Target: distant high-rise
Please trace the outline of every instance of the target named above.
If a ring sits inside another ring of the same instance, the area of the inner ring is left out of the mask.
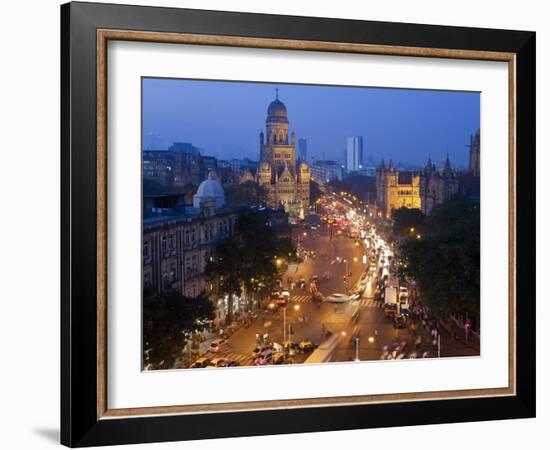
[[[346,167],[348,172],[353,171],[357,171],[361,169],[363,164],[363,136],[353,136],[347,138],[346,159]]]
[[[303,138],[299,138],[301,139],[298,139],[298,159],[305,162],[307,161],[307,139]]]

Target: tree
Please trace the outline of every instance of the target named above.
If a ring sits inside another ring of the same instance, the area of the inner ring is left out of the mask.
[[[266,200],[266,195],[265,190],[254,181],[246,181],[246,182],[232,186],[226,188],[225,192],[228,205],[255,206],[264,204]]]
[[[240,296],[242,288],[242,268],[240,264],[241,260],[242,244],[235,236],[224,241],[217,246],[215,256],[208,261],[206,268],[206,272],[211,276],[215,276],[218,281],[218,291],[229,296],[227,319],[229,324],[233,318],[233,295]]]
[[[310,180],[310,204],[314,204],[317,200],[323,196],[323,193],[320,188],[318,183],[314,180]]]
[[[423,234],[425,225],[425,216],[419,209],[402,207],[391,212],[393,221],[392,230],[395,236],[404,237],[415,237]]]
[[[437,207],[427,216],[424,231],[420,238],[412,237],[403,240],[400,248],[403,264],[400,271],[402,276],[415,278],[426,303],[437,317],[444,317],[454,312],[467,312],[474,315],[479,315],[480,283],[480,225],[479,206],[464,196],[456,195]]]
[[[282,275],[283,266],[282,262],[293,260],[297,258],[295,249],[290,239],[279,239],[262,214],[247,210],[239,217],[235,231],[235,236],[218,245],[215,256],[207,265],[207,273],[219,279],[218,288],[221,293],[240,296],[244,287],[248,292],[259,292],[264,294],[272,290]],[[233,318],[232,302],[229,303],[227,322],[231,322]]]
[[[197,327],[197,320],[210,320],[214,318],[214,306],[207,296],[202,294],[194,298],[186,297],[175,291],[170,291],[150,301],[144,301],[143,312],[144,352],[150,349],[149,360],[152,364],[158,366],[163,361],[162,367],[172,368],[176,359],[181,353],[188,337]]]

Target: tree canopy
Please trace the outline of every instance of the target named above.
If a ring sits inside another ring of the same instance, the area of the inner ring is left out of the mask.
[[[247,181],[243,183],[226,187],[225,191],[227,203],[232,205],[251,206],[261,205],[265,203],[266,199],[266,195],[265,190],[254,181]]]
[[[426,217],[424,231],[420,238],[410,236],[401,242],[400,248],[403,264],[400,274],[405,277],[413,277],[416,281],[425,302],[436,316],[444,317],[454,312],[466,312],[479,315],[480,295],[480,216],[479,205],[460,195],[456,195],[437,207]]]
[[[394,210],[392,214],[393,223],[392,227],[394,235],[400,237],[413,237],[423,234],[425,226],[425,215],[418,209],[402,207],[401,208]]]
[[[152,349],[149,355],[150,362],[157,365],[164,360],[164,367],[173,367],[176,358],[180,356],[188,335],[197,327],[196,320],[210,320],[214,318],[214,306],[207,296],[202,294],[194,298],[184,296],[174,291],[170,291],[153,300],[144,302],[143,309],[144,350]]]
[[[268,292],[273,289],[281,275],[285,263],[296,259],[296,251],[290,239],[282,239],[277,237],[274,231],[269,225],[263,215],[252,211],[246,211],[240,216],[235,229],[235,236],[220,243],[217,247],[215,256],[207,265],[207,272],[219,280],[218,287],[219,291],[226,294],[240,295],[243,287],[250,291]],[[232,314],[231,307],[228,314]]]

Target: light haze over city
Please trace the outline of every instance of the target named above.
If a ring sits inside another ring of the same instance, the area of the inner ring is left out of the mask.
[[[290,130],[296,133],[297,138],[307,138],[308,160],[329,159],[343,162],[347,136],[363,136],[363,152],[365,163],[370,155],[376,163],[382,158],[394,160],[406,165],[423,166],[428,156],[439,165],[447,153],[455,167],[462,168],[467,166],[470,137],[480,126],[480,94],[476,92],[462,92],[309,85],[145,78],[143,82],[143,149],[167,150],[173,142],[189,142],[201,149],[201,153],[221,159],[244,158],[259,160],[259,132],[265,128],[266,110],[270,102],[275,99],[275,89],[279,88],[279,99],[287,106]]]

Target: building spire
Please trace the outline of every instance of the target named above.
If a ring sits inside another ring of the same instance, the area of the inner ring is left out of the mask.
[[[433,168],[433,167],[431,159],[431,155],[429,155],[426,165],[426,170],[429,172],[431,172]]]
[[[276,100],[280,99],[279,98],[279,89],[278,87],[274,90],[276,90]]]

